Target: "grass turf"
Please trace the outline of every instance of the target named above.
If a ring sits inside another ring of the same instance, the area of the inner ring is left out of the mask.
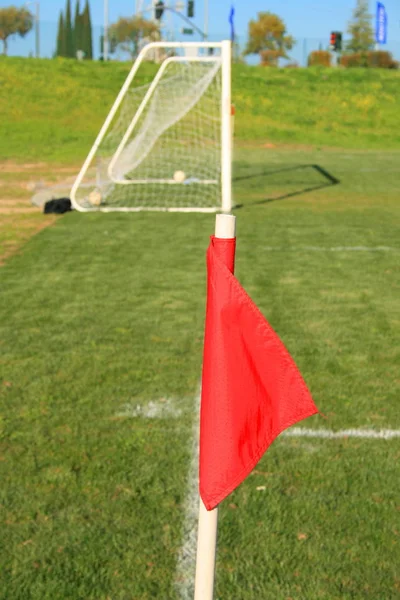
[[[354,148],[400,148],[397,100],[400,72],[374,69],[269,69],[239,65],[233,65],[233,100],[237,108],[236,137],[238,141],[265,141],[308,144]],[[53,163],[82,160],[88,152],[130,68],[132,63],[77,61],[67,59],[47,60],[0,57],[0,81],[2,92],[0,99],[0,137],[8,142],[0,147],[0,159],[17,158],[21,160],[45,160]],[[155,66],[148,63],[137,81],[138,85],[150,81],[155,71]]]
[[[0,374],[0,599],[124,599],[177,598],[176,565],[183,539],[182,523],[190,458],[194,400],[200,378],[205,286],[204,252],[214,225],[212,215],[153,214],[67,215],[34,238],[1,268]],[[238,223],[237,276],[289,347],[326,419],[313,417],[306,426],[336,430],[349,427],[400,428],[397,406],[400,321],[398,302],[399,266],[397,172],[399,152],[271,149],[241,149],[236,153],[235,188]],[[271,597],[278,599],[397,598],[400,592],[400,556],[398,482],[400,441],[280,439],[274,444],[245,483],[221,506],[216,598],[249,600]],[[148,420],[137,410],[153,401],[167,407],[170,398],[176,412]]]

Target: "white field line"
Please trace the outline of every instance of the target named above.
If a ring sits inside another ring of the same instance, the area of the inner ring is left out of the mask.
[[[332,247],[310,246],[287,247],[271,246],[263,246],[262,250],[274,252],[272,251],[299,252],[303,251],[318,252],[396,252],[400,252],[400,248],[397,248],[385,246],[378,246],[374,247],[364,246],[336,246]]]
[[[197,542],[199,496],[198,489],[198,469],[199,447],[198,441],[199,429],[200,390],[195,399],[193,408],[196,416],[193,424],[191,436],[191,458],[187,481],[187,487],[184,507],[182,537],[184,541],[179,553],[175,577],[175,589],[180,600],[192,600],[194,596],[194,588]],[[299,427],[293,427],[281,433],[281,437],[328,439],[341,439],[352,438],[376,440],[388,440],[400,438],[400,430],[383,429],[379,430],[357,428],[334,431],[326,429],[311,429]],[[153,401],[145,405],[135,405],[125,404],[117,416],[134,418],[141,416],[149,419],[166,418],[177,418],[181,413],[172,400],[163,398],[157,401]],[[263,491],[265,486],[258,486],[257,491]]]
[[[181,409],[176,406],[176,402],[172,399],[168,398],[161,398],[157,400],[142,404],[132,404],[128,403],[123,405],[120,410],[116,415],[117,417],[134,418],[139,416],[150,419],[167,418],[178,418],[181,414]]]
[[[183,600],[192,600],[194,596],[194,589],[197,543],[198,518],[199,502],[198,479],[199,443],[200,390],[193,403],[193,408],[195,416],[190,436],[191,442],[191,457],[187,480],[187,486],[184,505],[182,533],[183,544],[179,553],[175,576],[175,586],[177,597]],[[177,407],[172,399],[162,398],[147,403],[139,404],[124,404],[116,415],[117,417],[132,418],[140,417],[154,420],[155,419],[169,418],[176,419],[181,415],[181,409]]]
[[[196,558],[199,502],[198,481],[199,441],[199,432],[200,390],[194,404],[195,417],[192,430],[192,443],[191,458],[187,482],[187,488],[184,507],[182,538],[184,542],[179,553],[176,571],[175,582],[175,586],[178,597],[182,600],[192,600],[194,596],[194,589]]]
[[[198,490],[198,443],[200,396],[199,392],[195,404],[196,418],[193,426],[192,441],[192,453],[187,485],[184,513],[183,533],[182,537],[184,542],[179,554],[175,580],[175,584],[178,596],[182,600],[192,600],[194,593],[195,567],[196,561],[199,495]],[[283,432],[282,436],[289,437],[299,437],[331,439],[358,438],[388,440],[400,437],[400,430],[347,429],[334,432],[326,429],[312,429],[293,427]]]
[[[318,438],[329,439],[352,438],[377,439],[389,440],[396,438],[400,438],[400,430],[380,429],[382,430],[362,429],[351,429],[336,431],[336,432],[324,429],[310,429],[297,427],[293,427],[285,431],[282,435],[286,437],[297,437]]]

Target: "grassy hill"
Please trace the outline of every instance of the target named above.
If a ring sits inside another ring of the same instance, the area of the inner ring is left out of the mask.
[[[398,109],[396,101],[400,79],[400,72],[378,70],[306,69],[272,69],[235,65],[233,71],[233,98],[237,108],[236,131],[237,141],[307,144],[350,148],[393,149],[400,148],[400,134],[398,128]],[[0,159],[40,159],[57,162],[62,161],[80,160],[85,156],[130,68],[130,63],[80,63],[66,59],[44,60],[0,57],[0,110],[1,114],[0,137],[8,142],[0,146]],[[150,80],[154,71],[154,65],[148,65],[144,77]]]

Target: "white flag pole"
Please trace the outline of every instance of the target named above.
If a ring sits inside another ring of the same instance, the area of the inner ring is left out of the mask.
[[[201,499],[200,498],[199,513],[197,554],[196,565],[195,592],[194,600],[213,600],[214,579],[216,550],[217,537],[218,507],[211,511],[207,511]]]
[[[214,580],[215,564],[217,537],[218,508],[208,512],[200,498],[198,533],[198,538],[196,568],[195,589],[194,600],[213,600]],[[230,239],[235,237],[235,226],[236,216],[225,214],[216,214],[215,238]]]

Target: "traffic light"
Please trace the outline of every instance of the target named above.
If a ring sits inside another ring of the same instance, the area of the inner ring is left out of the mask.
[[[336,51],[341,51],[342,47],[342,34],[343,33],[335,31],[337,32],[331,32],[330,39],[330,46],[331,50]]]
[[[189,18],[193,18],[194,16],[194,0],[188,0],[187,13],[187,15]]]
[[[161,20],[164,10],[164,2],[161,0],[160,0],[156,3],[155,8],[155,19],[157,20]]]

